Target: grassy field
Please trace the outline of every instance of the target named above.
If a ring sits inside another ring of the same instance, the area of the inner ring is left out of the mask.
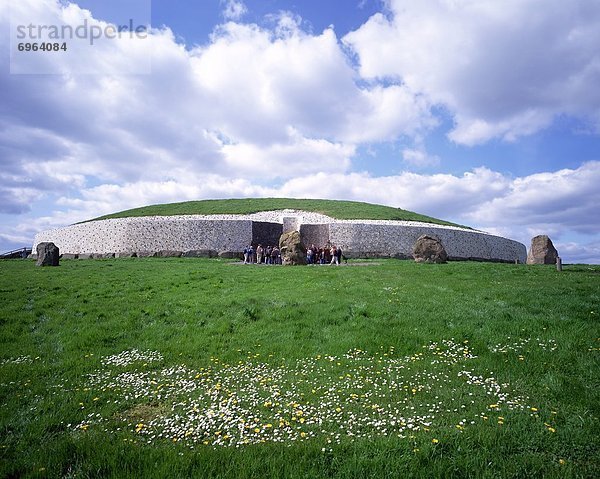
[[[270,198],[245,198],[236,199],[206,200],[154,205],[128,210],[96,218],[96,220],[140,216],[159,216],[199,214],[203,215],[222,214],[244,214],[285,209],[293,209],[320,213],[339,219],[362,219],[415,221],[458,226],[453,223],[398,208],[360,202],[350,201],[312,199]]]
[[[292,267],[241,265],[219,260],[136,258],[131,259],[62,261],[59,268],[36,268],[32,261],[10,260],[0,264],[0,477],[217,477],[221,478],[424,477],[600,477],[599,426],[600,266],[566,266],[561,274],[552,267],[459,262],[433,266],[393,260],[339,266]]]

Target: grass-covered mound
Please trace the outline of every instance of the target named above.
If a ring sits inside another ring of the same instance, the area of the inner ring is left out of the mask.
[[[150,216],[190,215],[237,214],[249,214],[264,211],[270,211],[286,209],[292,209],[319,213],[338,219],[350,219],[398,220],[423,222],[446,225],[459,226],[452,223],[406,210],[386,206],[353,201],[312,199],[272,198],[248,198],[244,199],[228,199],[193,201],[147,206],[128,210],[96,218],[96,220],[115,218]]]
[[[600,477],[600,455],[597,442],[600,429],[599,322],[600,268],[568,265],[561,274],[554,267],[480,263],[421,264],[393,259],[363,267],[333,267],[295,268],[234,265],[218,260],[140,258],[90,261],[63,261],[58,268],[36,268],[31,261],[3,261],[0,290],[0,477],[201,477],[205,478],[442,477]]]

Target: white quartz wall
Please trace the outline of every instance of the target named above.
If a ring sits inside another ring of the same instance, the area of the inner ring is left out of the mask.
[[[422,235],[438,236],[451,259],[471,259],[505,261],[513,262],[517,260],[524,263],[526,256],[526,247],[519,242],[477,231],[459,228],[424,224],[418,226],[412,225],[377,224],[344,222],[330,224],[330,240],[332,244],[338,245],[349,254],[365,254],[371,256],[390,256],[411,257],[414,243]]]
[[[219,252],[241,252],[252,240],[252,221],[271,221],[276,213],[280,214],[278,222],[283,222],[283,216],[279,212],[269,212],[271,216],[260,217],[235,215],[205,216],[137,217],[94,221],[42,232],[36,235],[33,246],[34,253],[38,243],[48,241],[55,243],[62,254],[110,254],[171,251],[213,250]],[[330,218],[329,227],[329,239],[332,244],[339,245],[350,257],[372,256],[411,257],[413,244],[423,234],[435,235],[440,238],[451,259],[472,259],[515,262],[526,260],[526,247],[522,244],[512,240],[469,229],[413,222],[354,220],[337,220]],[[303,219],[308,224],[312,223],[309,214],[303,213]],[[321,216],[315,223],[326,224]]]
[[[252,239],[252,222],[248,220],[216,220],[179,217],[140,217],[134,218],[110,219],[77,224],[58,229],[41,232],[34,239],[33,252],[39,242],[50,241],[56,244],[62,254],[96,254],[142,252],[212,250],[219,252],[242,252]]]

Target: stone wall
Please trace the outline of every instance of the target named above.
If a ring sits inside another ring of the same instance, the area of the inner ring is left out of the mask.
[[[285,216],[287,217],[282,217],[283,232],[285,233],[293,231],[300,231],[300,227],[304,219],[300,216],[293,216],[289,217]]]
[[[270,212],[270,219],[229,215],[206,217],[196,216],[140,217],[94,221],[43,232],[36,235],[33,246],[34,252],[39,242],[54,242],[64,255],[109,255],[126,256],[135,253],[141,256],[156,253],[173,254],[191,252],[212,252],[235,258],[249,244],[276,244],[283,230],[283,224],[274,222],[275,212]],[[385,257],[410,258],[413,246],[418,237],[424,234],[434,235],[440,238],[450,258],[456,260],[515,261],[526,262],[526,249],[524,245],[512,240],[469,229],[411,222],[377,221],[362,220],[346,221],[331,219],[330,223],[321,223],[319,218],[319,224],[299,224],[302,240],[308,247],[311,243],[323,247],[328,241],[341,247],[346,257]]]
[[[526,258],[526,249],[524,245],[515,241],[477,231],[460,228],[453,228],[434,225],[410,226],[400,226],[389,224],[374,224],[345,222],[330,224],[330,243],[340,246],[347,257],[387,257],[408,258],[412,257],[412,247],[419,236],[426,234],[437,236],[442,242],[450,258],[454,260],[477,260],[514,262],[516,260],[524,262]]]
[[[301,239],[305,246],[309,247],[313,244],[318,247],[324,246],[330,239],[330,224],[302,224],[300,228]]]
[[[142,253],[166,251],[181,252],[204,250],[212,250],[220,253],[231,252],[241,252],[252,241],[252,220],[212,220],[181,217],[140,217],[134,218],[110,219],[77,224],[58,229],[42,232],[35,236],[34,249],[39,242],[53,241],[63,254],[107,254]]]

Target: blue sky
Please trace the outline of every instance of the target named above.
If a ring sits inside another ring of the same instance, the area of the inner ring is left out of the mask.
[[[561,1],[557,0],[431,0],[419,2],[404,0],[244,0],[101,0],[17,0],[0,4],[0,162],[0,251],[32,244],[34,233],[140,205],[208,198],[271,196],[350,199],[394,206],[465,224],[523,242],[527,247],[533,235],[549,234],[565,262],[600,263],[600,32],[600,4],[594,0]],[[122,25],[131,19],[138,25],[152,24],[145,38],[98,39],[93,46],[78,38],[67,39],[68,53],[17,52],[16,25]]]

